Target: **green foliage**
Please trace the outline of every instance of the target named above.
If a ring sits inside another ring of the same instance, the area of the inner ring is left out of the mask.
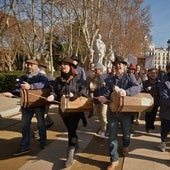
[[[60,57],[60,55],[64,54],[63,53],[63,49],[64,50],[61,42],[60,39],[59,35],[55,34],[53,36],[52,53],[53,52],[52,56],[53,54],[53,65],[55,70],[58,70],[59,68],[58,64],[57,63]],[[50,33],[47,33],[46,36],[46,47],[47,49],[45,50],[50,51],[50,43],[49,45],[50,39]]]
[[[16,79],[20,77],[25,73],[20,71],[19,71],[16,71],[12,72],[0,72],[0,93],[5,92],[12,92],[14,90],[16,82]],[[58,72],[57,70],[55,73],[54,71],[54,76],[55,78],[59,76],[60,74],[59,70]]]
[[[22,75],[23,75],[23,72],[7,72],[9,73],[5,72],[6,73],[1,72],[0,75],[0,92],[8,92],[6,91],[10,92],[15,88],[16,80],[16,79]]]

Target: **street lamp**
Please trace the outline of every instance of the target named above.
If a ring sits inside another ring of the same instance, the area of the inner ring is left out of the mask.
[[[168,53],[168,61],[170,58],[170,38],[167,42],[167,46],[168,48],[167,47]]]

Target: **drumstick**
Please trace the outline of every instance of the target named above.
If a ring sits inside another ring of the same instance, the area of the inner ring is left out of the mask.
[[[93,97],[94,99],[98,99],[100,97]],[[105,100],[109,102],[112,100]]]
[[[47,98],[42,96],[31,93],[28,94],[41,98],[46,100]],[[51,102],[59,103],[61,103],[55,100]]]

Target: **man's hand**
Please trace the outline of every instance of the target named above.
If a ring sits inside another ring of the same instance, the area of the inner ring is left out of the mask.
[[[120,89],[120,91],[116,93],[121,97],[124,96],[126,96],[126,91],[124,89]]]
[[[49,102],[53,102],[54,101],[54,97],[55,96],[52,95],[48,96],[46,100]]]
[[[70,96],[69,100],[72,101],[76,100],[79,96],[78,94],[72,94],[72,97]]]
[[[29,83],[25,82],[24,81],[21,85],[21,88],[24,89],[30,89],[31,87]]]
[[[148,93],[150,91],[152,87],[150,86],[145,89]]]
[[[102,96],[98,96],[100,97],[93,97],[97,99],[102,103],[106,103],[108,101],[106,97]]]
[[[7,97],[11,97],[11,98],[15,96],[11,93],[9,92],[5,92],[4,91],[3,96]]]

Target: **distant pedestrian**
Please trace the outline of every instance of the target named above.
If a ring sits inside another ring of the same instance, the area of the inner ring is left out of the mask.
[[[160,112],[161,128],[161,139],[160,148],[163,153],[166,149],[166,146],[168,138],[167,137],[170,131],[170,63],[168,63],[166,67],[167,73],[164,78],[164,79],[159,85],[159,89],[160,105]]]
[[[111,67],[107,67],[106,72],[108,75],[108,76],[112,76],[112,68]]]
[[[128,72],[129,74],[133,74],[135,77],[137,82],[141,88],[142,90],[143,88],[143,86],[141,78],[138,72],[137,73],[136,64],[132,63],[131,63],[128,68]],[[132,131],[133,129],[133,125],[135,119],[135,123],[137,126],[140,122],[139,121],[141,113],[139,112],[134,112],[132,118]]]
[[[94,63],[90,63],[89,66],[89,67],[86,73],[86,77],[88,77],[92,75],[93,73],[94,75],[94,70],[95,64]]]
[[[140,76],[139,77],[142,81],[142,82],[148,79],[147,73],[147,69],[142,69],[140,65],[138,64],[136,64],[136,71],[135,72],[136,76]]]
[[[105,73],[103,73],[103,65],[99,63],[98,63],[96,64],[95,65],[95,74],[93,79],[91,80],[95,83],[96,83],[96,88],[94,90],[93,95],[94,109],[97,115],[98,115],[100,128],[99,132],[99,136],[102,138],[104,138],[106,136],[107,124],[107,104],[102,103],[97,99],[98,97],[103,95],[104,91],[105,84],[104,80],[109,76]],[[95,82],[95,80],[96,80],[98,81]]]
[[[82,79],[83,83],[86,83],[86,75],[85,71],[83,67],[79,66],[80,60],[78,56],[74,55],[71,56],[71,57],[73,61],[73,62],[76,66],[77,67],[76,70],[81,79]]]
[[[147,133],[149,133],[153,130],[155,129],[155,125],[154,124],[156,117],[159,106],[160,105],[159,100],[159,96],[158,85],[160,81],[158,78],[158,73],[156,68],[152,68],[148,70],[148,80],[144,81],[143,84],[143,89],[145,93],[150,93],[154,99],[154,105],[151,111],[145,113],[145,128]]]
[[[90,88],[90,84],[95,74],[95,64],[94,63],[90,63],[89,66],[89,68],[86,73],[86,78],[87,76],[86,82],[86,86],[88,95],[92,98],[93,98],[93,92],[91,92]],[[94,115],[95,111],[93,106],[93,110],[89,112],[88,116],[86,117],[90,118]]]
[[[166,74],[166,72],[161,66],[160,64],[158,67],[158,79],[161,81],[165,78]]]
[[[45,62],[39,61],[38,66],[40,70],[40,73],[44,74],[47,78],[49,82],[50,85],[55,79],[55,77],[49,73],[47,71],[47,64]],[[49,115],[48,113],[49,111],[49,106],[51,105],[46,105],[46,111],[45,109],[46,118],[45,116],[46,123],[46,127],[47,129],[53,125],[54,123],[52,119]]]
[[[91,95],[90,88],[90,83],[95,74],[95,64],[94,63],[90,63],[89,66],[89,68],[86,73],[86,85],[88,94]]]
[[[44,74],[47,78],[49,82],[49,84],[55,80],[54,76],[52,76],[52,75],[48,73],[46,69],[47,69],[47,64],[45,62],[39,61],[38,64],[38,68],[39,66],[40,73]],[[46,105],[45,108],[45,117],[46,129],[50,128],[54,123],[52,119],[48,113],[49,111],[50,104],[48,105]],[[34,133],[34,137],[38,139],[40,138],[39,134],[39,130],[35,130]]]

